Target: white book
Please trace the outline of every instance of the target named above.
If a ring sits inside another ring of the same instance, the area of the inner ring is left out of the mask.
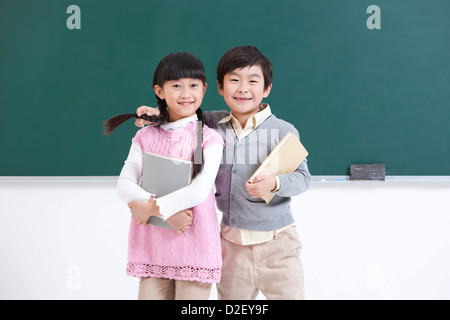
[[[142,188],[148,192],[154,194],[157,199],[189,185],[192,179],[192,170],[193,166],[192,161],[181,160],[162,156],[147,152],[144,156],[144,163],[142,179]],[[155,216],[149,218],[148,223],[157,226],[169,229],[173,229],[167,222],[160,218]]]

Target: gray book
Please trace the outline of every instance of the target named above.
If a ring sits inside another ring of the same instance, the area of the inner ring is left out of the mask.
[[[142,188],[150,193],[155,194],[156,198],[162,197],[170,193],[189,185],[192,178],[192,162],[188,161],[170,158],[146,152],[144,158],[144,163],[142,181]],[[150,224],[172,230],[172,227],[160,217],[151,216],[147,222]]]

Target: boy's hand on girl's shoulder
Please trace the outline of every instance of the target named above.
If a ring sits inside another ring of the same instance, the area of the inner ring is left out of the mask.
[[[136,110],[136,114],[139,116],[142,116],[140,115],[145,114],[149,116],[157,116],[160,114],[159,109],[146,106],[141,106]],[[143,126],[148,125],[152,124],[152,122],[142,119],[136,119],[135,121],[135,125],[138,127],[145,127]]]
[[[252,198],[259,198],[267,194],[272,191],[276,188],[276,180],[274,176],[272,175],[259,175],[254,178],[253,182],[246,182],[245,186],[247,190],[247,191]]]
[[[193,215],[191,210],[183,210],[173,215],[167,219],[166,220],[170,226],[174,229],[175,232],[179,235],[183,234],[186,230],[190,229],[190,225],[192,224],[193,219]]]

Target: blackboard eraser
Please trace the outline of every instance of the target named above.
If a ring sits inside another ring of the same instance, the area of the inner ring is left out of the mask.
[[[353,164],[350,168],[350,180],[380,180],[385,181],[385,165],[383,164],[361,165],[359,164]]]

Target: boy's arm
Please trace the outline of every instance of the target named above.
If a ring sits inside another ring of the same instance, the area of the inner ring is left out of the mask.
[[[278,176],[280,183],[280,189],[275,193],[278,195],[284,197],[290,197],[298,195],[308,190],[311,184],[311,175],[308,169],[307,162],[306,158],[293,173],[283,174]],[[292,127],[290,130],[300,139],[298,131]]]
[[[293,173],[278,175],[268,175],[262,174],[255,177],[251,183],[247,182],[245,186],[250,196],[254,198],[259,198],[268,193],[268,192],[272,192],[281,197],[291,197],[300,194],[309,189],[311,182],[311,177],[307,165],[307,160],[305,159]],[[298,132],[292,127],[291,131],[298,136]]]
[[[211,128],[215,128],[217,126],[217,122],[215,122],[212,116],[210,111],[203,111],[203,118],[205,122],[206,125]]]
[[[292,173],[285,174],[281,175],[278,175],[280,182],[280,188],[276,194],[283,197],[290,197],[298,195],[308,190],[311,184],[311,175],[309,172],[307,165],[307,160],[305,159],[296,170]]]
[[[211,128],[217,128],[218,124],[218,122],[224,118],[229,115],[229,112],[222,110],[224,111],[203,111],[203,118],[206,125]]]

